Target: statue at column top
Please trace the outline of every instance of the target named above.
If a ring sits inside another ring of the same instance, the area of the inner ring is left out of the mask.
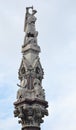
[[[26,9],[26,13],[24,27],[24,32],[26,32],[26,36],[27,34],[29,38],[29,35],[34,36],[35,32],[36,32],[35,27],[35,23],[37,19],[34,15],[38,12],[37,11],[33,9],[33,5],[32,7],[27,7]],[[30,8],[32,11],[32,13],[30,13]]]

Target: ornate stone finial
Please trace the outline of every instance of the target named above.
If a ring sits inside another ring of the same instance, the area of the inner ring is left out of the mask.
[[[37,37],[38,33],[35,28],[36,17],[33,15],[35,15],[37,11],[33,9],[33,5],[32,7],[27,7],[26,10],[25,24],[24,31],[26,32],[24,40],[24,45],[22,47],[22,51],[23,55],[21,63],[18,74],[19,76],[20,84],[16,84],[20,87],[17,92],[17,100],[18,101],[14,102],[15,109],[14,112],[14,116],[19,118],[20,119],[19,122],[20,123],[22,124],[22,130],[40,130],[40,124],[43,123],[43,117],[48,115],[48,112],[46,108],[48,107],[48,103],[45,99],[45,92],[42,86],[42,81],[44,73],[41,65],[39,56],[40,48],[37,44]],[[30,8],[32,12],[30,14]]]

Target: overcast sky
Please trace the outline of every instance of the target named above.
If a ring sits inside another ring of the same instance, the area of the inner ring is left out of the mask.
[[[18,71],[21,61],[22,54],[21,53],[21,47],[23,43],[24,37],[24,31],[23,33],[24,26],[24,22],[25,10],[26,6],[30,6],[33,5],[35,9],[37,9],[38,12],[36,16],[37,18],[36,28],[39,32],[38,39],[38,44],[41,48],[40,60],[44,69],[45,77],[44,75],[43,86],[44,87],[46,94],[46,99],[49,103],[49,116],[44,118],[44,122],[41,126],[43,130],[47,129],[52,130],[76,130],[76,0],[23,0],[25,1],[19,0],[1,0],[0,3],[0,130],[20,130],[22,126],[18,124],[18,119],[14,119],[13,112],[14,108],[13,103],[16,99],[16,93],[18,89],[17,85],[15,84],[19,83],[18,76]]]

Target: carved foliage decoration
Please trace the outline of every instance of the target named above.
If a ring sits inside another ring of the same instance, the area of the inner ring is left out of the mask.
[[[47,110],[44,106],[36,104],[32,104],[34,105],[26,105],[26,108],[25,106],[25,105],[24,105],[17,107],[16,108],[14,112],[14,116],[19,118],[22,120],[19,120],[19,124],[20,123],[24,126],[31,126],[31,125],[39,127],[41,122],[42,123],[43,123],[43,119],[41,119],[45,116],[43,115],[48,115],[48,111]]]

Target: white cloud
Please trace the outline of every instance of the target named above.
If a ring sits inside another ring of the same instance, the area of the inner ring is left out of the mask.
[[[0,118],[0,129],[2,130],[6,130],[4,129],[10,130],[8,129],[15,130],[13,129],[19,130],[19,126],[17,126],[17,120],[13,118],[9,117],[9,118],[1,120]]]

